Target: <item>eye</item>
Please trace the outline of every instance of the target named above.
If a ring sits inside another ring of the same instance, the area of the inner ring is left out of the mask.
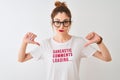
[[[60,24],[60,21],[55,21],[52,23],[59,24]]]
[[[60,26],[61,22],[59,21],[55,21],[53,22],[55,26]]]
[[[60,24],[60,21],[55,21],[56,24]]]
[[[64,21],[64,24],[67,25],[71,23],[71,21]]]
[[[69,21],[64,21],[64,25],[65,24],[69,23]]]

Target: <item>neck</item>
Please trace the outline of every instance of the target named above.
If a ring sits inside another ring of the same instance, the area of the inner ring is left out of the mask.
[[[71,35],[55,35],[53,38],[54,40],[61,43],[64,42],[68,41],[71,37]]]

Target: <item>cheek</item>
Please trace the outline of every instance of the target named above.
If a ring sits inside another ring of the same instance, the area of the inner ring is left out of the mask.
[[[60,29],[53,26],[52,27],[54,31],[58,31]]]
[[[63,29],[67,32],[69,29],[67,28]]]

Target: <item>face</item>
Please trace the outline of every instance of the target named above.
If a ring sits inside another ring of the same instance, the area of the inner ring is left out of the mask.
[[[71,24],[70,18],[65,14],[67,13],[62,12],[64,13],[59,13],[53,18],[53,22],[51,23],[53,23],[53,27],[57,34],[68,34],[69,29]]]

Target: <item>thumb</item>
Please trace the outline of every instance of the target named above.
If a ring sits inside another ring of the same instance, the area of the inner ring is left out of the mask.
[[[41,45],[37,42],[34,43],[39,46]]]
[[[39,46],[41,45],[37,42],[33,41],[32,43],[37,45]]]
[[[89,41],[85,43],[84,46],[85,47],[86,47],[94,42],[91,41]]]

